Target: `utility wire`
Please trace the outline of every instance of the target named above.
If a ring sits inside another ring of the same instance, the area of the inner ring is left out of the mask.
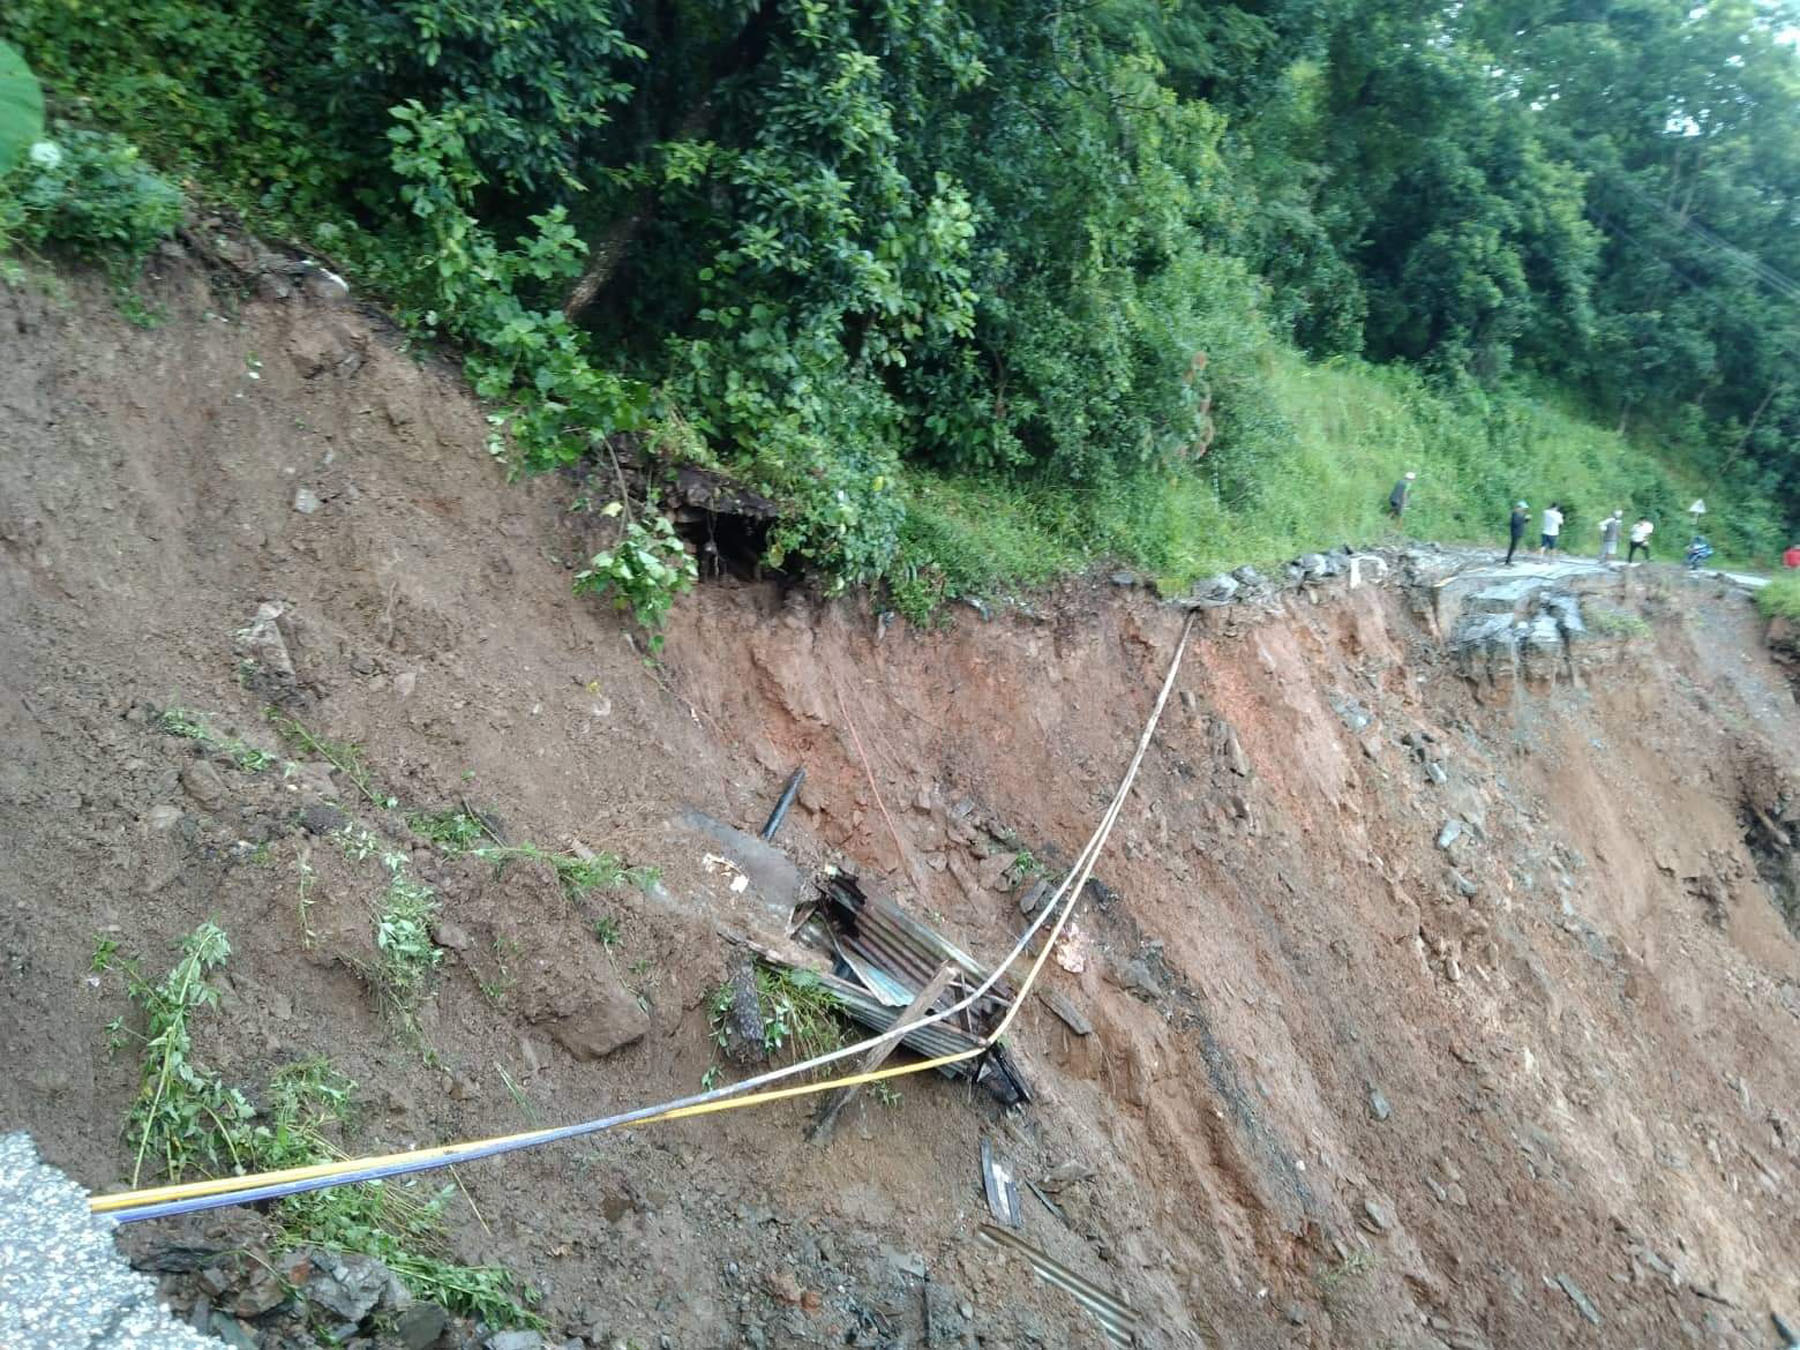
[[[976,989],[946,1009],[856,1044],[736,1083],[675,1100],[576,1124],[424,1149],[91,1197],[89,1210],[131,1222],[241,1204],[342,1185],[376,1181],[490,1157],[637,1124],[699,1116],[933,1070],[984,1055],[1006,1034],[1060,935],[1127,800],[1176,680],[1195,619],[1190,611],[1159,694],[1119,788],[1069,874],[1003,960]],[[979,1001],[1017,960],[1052,913],[1056,920],[1000,1023],[979,1044],[957,1054],[778,1089],[771,1085],[900,1039],[923,1026],[947,1020]]]

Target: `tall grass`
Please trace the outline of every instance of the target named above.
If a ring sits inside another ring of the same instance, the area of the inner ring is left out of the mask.
[[[1757,604],[1763,615],[1770,618],[1782,617],[1789,620],[1800,621],[1800,572],[1787,570],[1772,579],[1770,584],[1757,593]]]
[[[1446,394],[1409,370],[1350,361],[1316,364],[1275,345],[1257,355],[1254,416],[1229,429],[1225,446],[1194,464],[1086,488],[1021,480],[994,483],[913,470],[908,479],[908,514],[894,589],[903,611],[922,613],[932,599],[995,594],[1099,563],[1137,567],[1168,589],[1183,589],[1198,576],[1248,563],[1265,565],[1344,542],[1358,547],[1398,537],[1384,510],[1391,486],[1407,470],[1419,474],[1405,518],[1406,535],[1449,542],[1505,543],[1507,515],[1516,499],[1531,503],[1530,539],[1535,543],[1541,510],[1554,499],[1565,506],[1564,548],[1582,553],[1598,546],[1598,521],[1615,509],[1654,520],[1659,557],[1673,557],[1687,541],[1687,505],[1698,495],[1708,499],[1707,525],[1721,553],[1750,558],[1768,549],[1768,527],[1757,508],[1739,511],[1727,495],[1656,454],[1528,389]]]

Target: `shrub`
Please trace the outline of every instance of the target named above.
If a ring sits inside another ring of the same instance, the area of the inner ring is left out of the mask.
[[[612,595],[615,609],[630,609],[635,619],[649,632],[652,651],[660,650],[663,640],[661,630],[675,597],[693,588],[698,579],[698,567],[666,516],[653,516],[647,524],[636,519],[628,522],[616,547],[594,555],[588,567],[576,574],[573,586],[576,594]]]
[[[156,243],[172,234],[181,221],[183,204],[179,189],[144,164],[132,144],[115,133],[62,129],[55,139],[33,143],[22,165],[0,182],[0,244],[9,236],[29,248],[52,246],[89,259],[136,265]]]

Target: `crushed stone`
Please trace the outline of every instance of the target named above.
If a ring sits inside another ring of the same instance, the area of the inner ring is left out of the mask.
[[[15,1347],[81,1346],[96,1350],[216,1350],[219,1342],[175,1321],[159,1300],[156,1281],[131,1269],[113,1242],[114,1222],[88,1211],[88,1192],[40,1159],[30,1135],[14,1133],[0,1136],[0,1344]]]

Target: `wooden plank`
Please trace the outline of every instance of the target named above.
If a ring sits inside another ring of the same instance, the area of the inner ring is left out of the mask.
[[[923,1018],[949,985],[960,969],[954,962],[945,961],[932,978],[901,1014],[891,1030],[897,1032],[906,1026]],[[856,1095],[861,1085],[853,1085],[830,1093],[821,1108],[809,1133],[809,1141],[822,1144],[828,1141],[838,1118]],[[871,1050],[865,1055],[856,1072],[867,1073],[880,1068],[903,1037],[895,1034],[892,1039]]]
[[[1079,1036],[1092,1035],[1094,1028],[1088,1018],[1064,995],[1053,989],[1039,989],[1039,997],[1045,1006]]]

